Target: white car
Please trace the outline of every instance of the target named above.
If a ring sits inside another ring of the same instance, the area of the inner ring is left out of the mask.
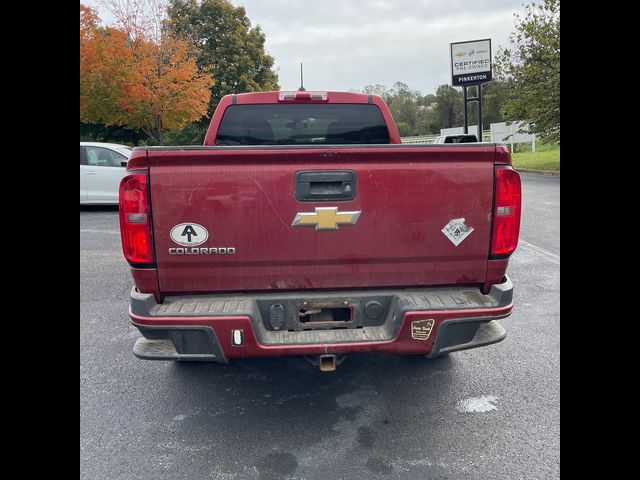
[[[470,143],[478,141],[475,134],[457,134],[453,135],[446,135],[440,136],[435,139],[433,143],[435,144],[458,143]]]
[[[80,204],[118,204],[118,193],[120,181],[125,174],[127,160],[132,150],[129,146],[108,143],[80,142]]]

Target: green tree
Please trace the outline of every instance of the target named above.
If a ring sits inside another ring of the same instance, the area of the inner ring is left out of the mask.
[[[514,47],[500,49],[496,57],[497,72],[504,81],[508,82],[512,92],[511,97],[504,105],[501,111],[507,121],[522,121],[529,124],[528,133],[535,133],[543,142],[560,144],[560,7],[559,0],[544,0],[541,4],[532,3],[526,6],[524,17],[516,16],[516,30],[510,37],[510,42]]]
[[[433,94],[427,94],[419,100],[420,105],[423,105],[427,107],[431,107],[437,100],[436,96]]]
[[[447,85],[440,85],[435,94],[422,95],[419,91],[412,90],[408,85],[402,82],[396,82],[391,89],[382,84],[368,85],[359,91],[364,93],[380,95],[387,103],[400,132],[401,136],[434,134],[438,134],[442,128],[458,127],[463,125],[463,95],[460,89]],[[509,97],[511,90],[506,82],[496,81],[483,85],[483,126],[488,128],[489,124],[503,121],[500,111],[501,106]],[[469,107],[469,123],[474,125],[477,121],[477,103],[470,102]],[[472,90],[469,96],[476,96],[476,91]]]
[[[390,92],[391,97],[402,97],[413,101],[417,101],[420,97],[420,92],[412,90],[407,84],[403,82],[398,81],[394,83],[394,84]]]
[[[417,105],[416,134],[419,135],[434,134],[439,133],[439,126],[437,123],[435,112],[435,106],[437,102],[436,96],[433,94],[428,94],[424,96],[420,96],[417,100]]]
[[[373,85],[368,85],[363,88],[361,92],[368,94],[377,95],[383,98],[386,103],[390,103],[392,95],[388,88],[382,84],[377,84]]]
[[[417,134],[417,123],[419,115],[418,101],[421,96],[419,92],[411,90],[408,85],[402,82],[396,82],[392,88],[390,94],[390,100],[389,107],[395,121],[399,124],[404,124],[408,127],[403,127],[407,133],[405,135],[413,135]]]
[[[418,115],[418,105],[409,98],[401,96],[395,96],[389,105],[389,108],[395,121],[405,123],[409,125],[412,135],[414,131]]]
[[[509,83],[498,80],[494,80],[494,81],[484,84],[483,87],[483,124],[484,128],[489,128],[490,123],[497,123],[505,121],[503,116],[501,110],[510,97],[510,92]]]
[[[396,126],[398,129],[399,133],[401,137],[414,135],[413,134],[413,128],[406,122],[405,122],[399,121],[401,122],[396,122]]]
[[[449,85],[445,84],[438,87],[436,91],[436,104],[434,111],[436,121],[440,128],[444,128],[457,127],[463,125],[463,97],[462,92]]]
[[[505,103],[508,90],[508,86],[507,82],[494,81],[486,83],[482,85],[482,129],[488,131],[490,124],[504,121],[500,110]],[[468,121],[470,125],[478,125],[478,102],[469,102]],[[468,89],[468,95],[471,97],[477,97],[478,93],[475,86]],[[463,122],[464,120],[464,111],[463,113]]]
[[[226,0],[171,0],[168,7],[168,26],[172,32],[189,43],[199,67],[209,72],[216,81],[211,90],[211,96],[207,114],[204,119],[188,126],[171,139],[180,143],[202,143],[210,119],[220,99],[226,94],[256,91],[274,90],[279,88],[277,74],[272,70],[274,58],[266,53],[264,48],[265,36],[259,26],[252,27],[243,7],[236,7]]]

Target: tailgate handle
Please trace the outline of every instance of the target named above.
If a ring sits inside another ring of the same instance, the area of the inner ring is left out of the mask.
[[[296,172],[295,179],[295,187],[296,199],[300,201],[322,201],[351,200],[355,199],[357,188],[357,178],[354,171],[345,170],[329,171],[317,170],[315,171],[302,171]]]

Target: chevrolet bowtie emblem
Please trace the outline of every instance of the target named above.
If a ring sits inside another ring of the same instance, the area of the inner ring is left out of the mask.
[[[314,212],[307,212],[297,213],[291,226],[315,226],[315,230],[337,230],[339,225],[352,224],[356,223],[362,211],[338,212],[338,207],[316,207]]]

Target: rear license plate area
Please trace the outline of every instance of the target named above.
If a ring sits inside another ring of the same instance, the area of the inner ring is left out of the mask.
[[[297,321],[299,328],[304,330],[313,329],[334,329],[357,328],[356,315],[355,310],[352,306],[343,304],[347,302],[336,304],[315,304],[310,302],[297,305],[296,312]]]
[[[304,323],[344,322],[352,321],[353,312],[351,308],[345,307],[338,307],[318,308],[306,307],[298,309],[298,318],[299,322]]]

